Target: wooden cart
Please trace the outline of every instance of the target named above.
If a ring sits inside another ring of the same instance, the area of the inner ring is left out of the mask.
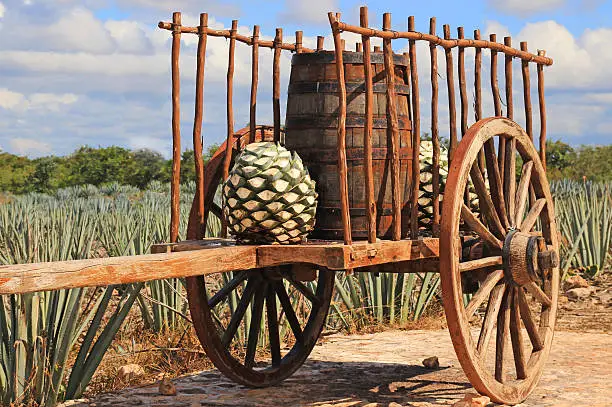
[[[154,246],[152,255],[0,267],[0,294],[124,283],[172,277],[186,277],[191,316],[204,349],[219,370],[240,384],[256,387],[272,385],[290,376],[307,359],[324,325],[332,297],[335,271],[413,273],[439,270],[447,323],[459,361],[474,388],[499,403],[521,403],[536,385],[552,343],[559,285],[558,242],[553,206],[545,171],[546,123],[543,68],[553,63],[543,52],[529,53],[525,42],[516,50],[508,36],[499,44],[493,33],[487,42],[476,29],[473,39],[466,39],[460,26],[457,39],[451,38],[449,26],[444,25],[444,38],[437,37],[435,17],[431,19],[429,33],[415,32],[413,16],[408,19],[408,31],[392,31],[390,14],[384,14],[382,30],[369,28],[367,8],[361,8],[360,27],[342,23],[339,14],[329,13],[335,49],[326,52],[320,36],[315,50],[302,46],[302,33],[297,31],[295,43],[283,43],[281,28],[272,42],[260,38],[258,25],[251,36],[238,35],[236,20],[229,31],[210,29],[206,13],[201,15],[199,27],[182,26],[180,13],[174,13],[172,23],[160,22],[158,27],[172,31],[172,98],[173,162],[171,243]],[[328,184],[319,180],[321,200],[314,238],[301,245],[238,245],[228,238],[203,238],[207,223],[213,215],[223,220],[222,204],[214,200],[218,187],[227,176],[233,160],[246,144],[263,140],[282,141],[302,154],[307,165],[317,168],[325,154],[300,148],[296,140],[309,140],[304,134],[318,135],[317,125],[326,135],[332,127],[333,175]],[[178,243],[180,151],[179,57],[182,34],[198,34],[194,125],[193,134],[197,183],[186,240]],[[202,161],[202,122],[206,48],[209,37],[229,38],[227,81],[227,140],[204,168]],[[419,185],[420,107],[417,43],[429,45],[431,139],[434,146],[432,222],[428,229],[418,226]],[[294,52],[289,99],[299,93],[297,66],[310,66],[316,89],[309,93],[332,102],[332,117],[324,124],[315,105],[300,126],[288,118],[284,129],[280,123],[280,65],[282,51]],[[234,132],[233,103],[234,61],[237,42],[248,45],[251,51],[250,126]],[[255,125],[260,47],[273,49],[273,126]],[[441,209],[440,168],[438,50],[444,50],[450,150],[450,166]],[[521,60],[525,130],[513,121],[513,59]],[[493,97],[494,117],[484,118],[481,86],[483,49],[490,50],[490,87]],[[538,153],[534,145],[529,63],[536,63],[540,129]],[[468,127],[468,94],[465,63],[465,49],[475,49],[473,100],[474,124]],[[505,57],[505,116],[497,78],[499,52]],[[354,52],[345,51],[343,31],[362,36]],[[460,129],[456,126],[455,68],[459,79]],[[251,320],[243,347],[235,345],[245,318]],[[407,40],[408,52],[402,55],[393,54],[393,41]],[[470,189],[478,196],[478,210],[465,203]],[[339,190],[336,208],[325,188]],[[296,302],[289,298],[287,286],[302,298]],[[257,343],[265,331],[265,350]],[[372,47],[371,41],[382,41],[382,47]],[[282,337],[291,336],[282,349]],[[283,318],[291,330],[283,331]]]

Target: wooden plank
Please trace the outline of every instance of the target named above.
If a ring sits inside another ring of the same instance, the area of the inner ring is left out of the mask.
[[[438,238],[426,238],[417,240],[381,241],[376,243],[360,242],[349,245],[344,245],[337,243],[329,244],[275,245],[259,246],[257,250],[258,260],[258,267],[266,267],[294,263],[309,263],[325,267],[331,270],[343,270],[395,262],[412,261],[438,257],[439,253]]]
[[[219,247],[176,253],[168,253],[81,260],[0,266],[0,295],[23,293],[70,288],[124,284],[151,280],[202,275],[237,270],[251,269],[257,267],[257,246],[236,246],[232,247]]]

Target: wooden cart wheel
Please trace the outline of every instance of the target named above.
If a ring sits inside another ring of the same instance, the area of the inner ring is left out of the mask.
[[[332,295],[334,279],[333,272],[302,263],[262,269],[244,270],[221,274],[187,278],[187,290],[191,316],[199,339],[206,353],[219,370],[237,383],[253,387],[263,387],[275,384],[287,378],[302,365],[312,350],[325,323]],[[224,144],[211,159],[205,169],[205,202],[210,212],[205,215],[206,222],[211,221],[211,213],[219,217],[220,209],[212,200],[221,180],[221,172],[226,145]],[[194,202],[188,230],[188,238],[196,238],[197,232]],[[235,148],[248,142],[249,134],[245,132],[237,137]],[[262,132],[255,140],[267,139],[269,134]]]
[[[477,391],[500,403],[513,404],[522,402],[537,384],[552,343],[556,315],[559,280],[558,259],[559,247],[552,200],[544,169],[532,142],[525,132],[513,121],[502,118],[491,118],[480,121],[472,126],[461,141],[454,155],[447,181],[442,216],[440,246],[440,268],[444,307],[452,341],[459,360],[468,378]],[[478,196],[478,209],[465,204],[466,191],[469,179]]]

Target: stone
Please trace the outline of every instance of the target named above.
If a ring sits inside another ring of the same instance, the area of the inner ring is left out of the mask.
[[[594,289],[593,287],[581,287],[577,288],[574,288],[566,291],[565,295],[566,295],[568,299],[573,301],[582,300],[587,298],[593,293]]]
[[[490,398],[476,393],[467,393],[463,399],[453,404],[452,407],[484,407],[488,405],[490,401]]]
[[[174,384],[170,379],[166,378],[165,378],[160,381],[159,388],[159,394],[167,396],[174,396],[178,393]]]
[[[145,371],[143,367],[137,364],[128,364],[120,367],[117,372],[117,376],[120,380],[127,381],[145,376]]]
[[[436,356],[432,356],[432,357],[427,358],[422,361],[423,366],[429,369],[438,369],[440,366],[438,358]]]
[[[578,275],[575,275],[568,277],[565,282],[565,286],[566,290],[572,289],[575,288],[584,288],[589,287],[589,283],[582,276]]]

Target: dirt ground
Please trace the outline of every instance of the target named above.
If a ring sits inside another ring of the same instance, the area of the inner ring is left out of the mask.
[[[65,403],[65,407],[72,406],[160,406],[314,406],[319,407],[430,406],[451,405],[472,389],[457,361],[447,330],[415,331],[390,330],[366,335],[333,335],[326,338],[313,352],[306,364],[292,377],[279,386],[266,389],[249,389],[236,385],[213,369],[175,379],[178,396],[160,396],[157,384],[132,388],[110,394],[103,394],[88,400]],[[612,406],[612,387],[610,383],[610,368],[612,361],[612,276],[605,277],[594,282],[591,295],[578,301],[570,301],[564,295],[560,300],[559,315],[553,348],[539,386],[522,406],[576,406]],[[421,363],[423,359],[434,355],[439,358],[441,367],[437,370],[426,370]]]

